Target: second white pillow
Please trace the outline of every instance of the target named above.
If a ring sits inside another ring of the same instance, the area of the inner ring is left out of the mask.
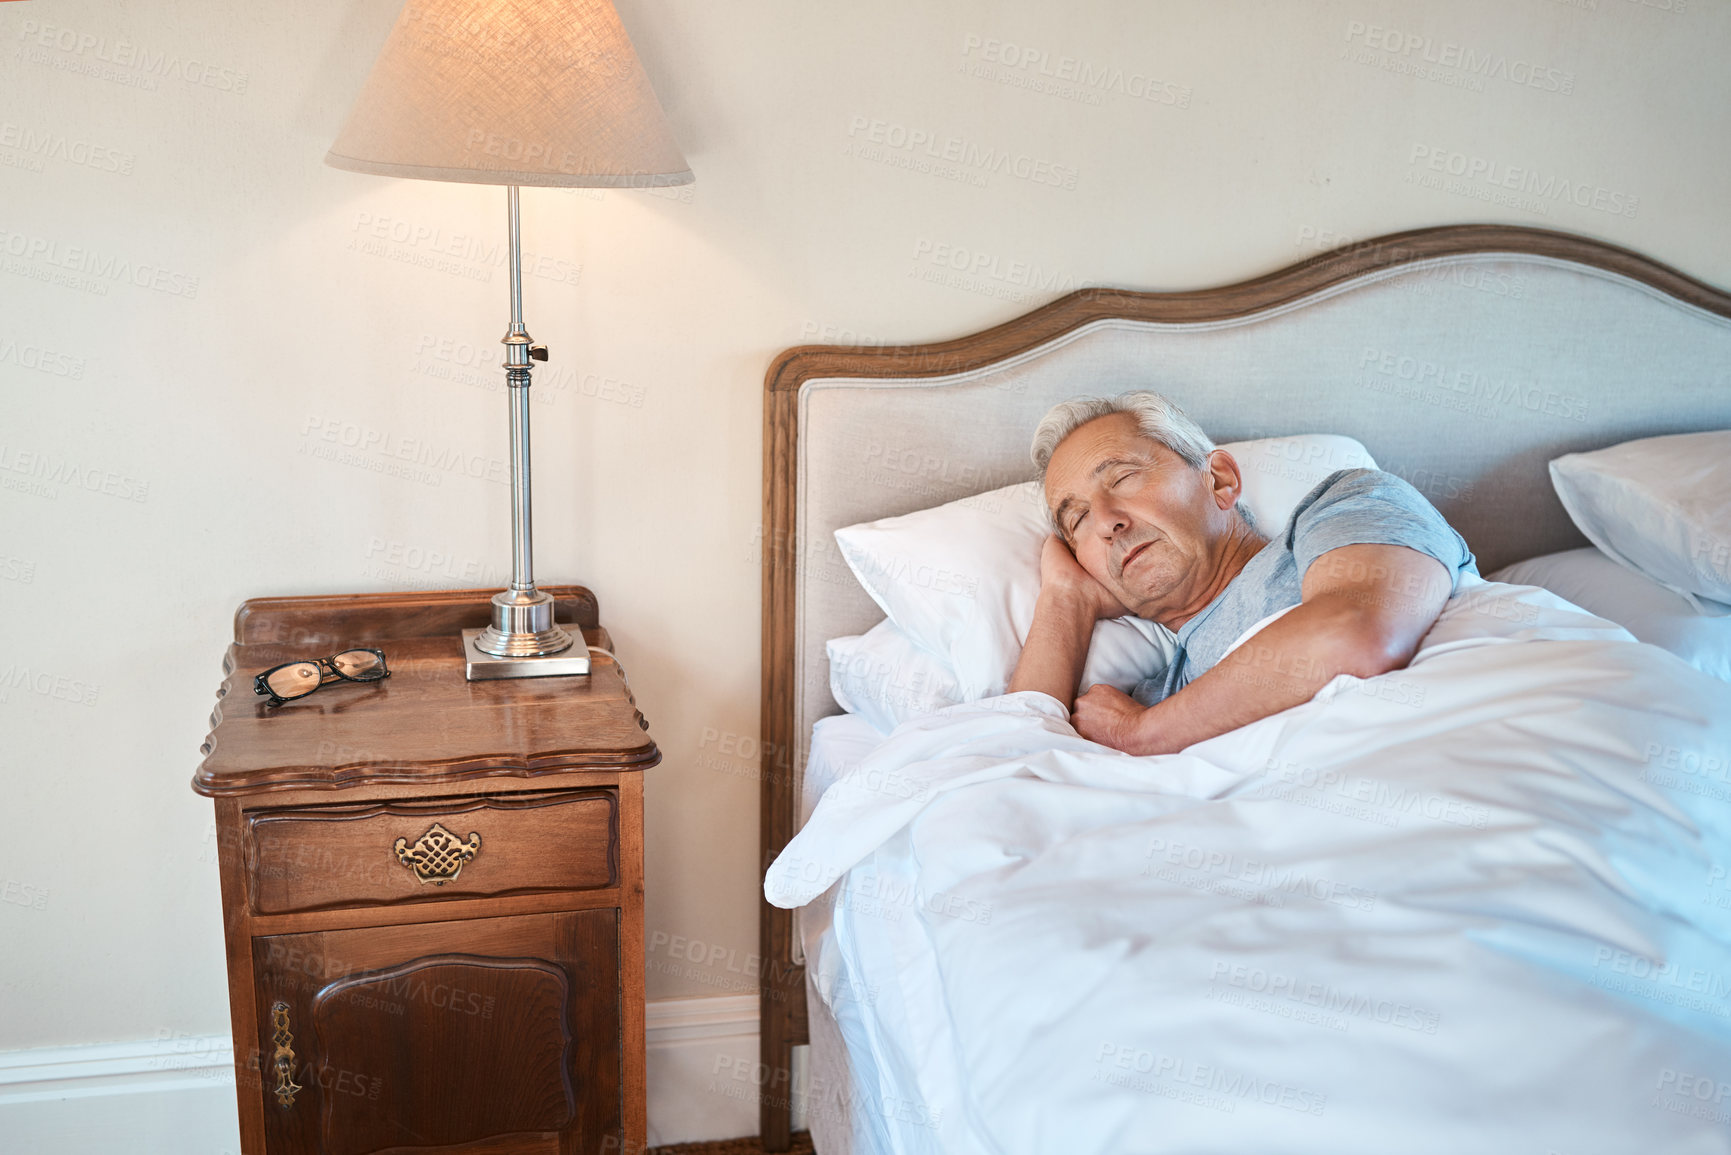
[[[928,715],[964,700],[957,679],[946,663],[916,645],[887,618],[865,634],[831,639],[826,643],[832,697],[846,712],[860,716],[880,732],[886,733],[910,718]]]
[[[1725,613],[1722,603],[1731,603],[1731,434],[1731,430],[1669,435],[1633,440],[1593,452],[1564,455],[1550,462],[1550,474],[1558,497],[1577,528],[1606,555],[1687,599],[1698,611],[1715,617]]]

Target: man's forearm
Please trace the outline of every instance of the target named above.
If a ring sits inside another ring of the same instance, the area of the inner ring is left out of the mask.
[[[1033,621],[1021,655],[1009,684],[1009,692],[1033,690],[1047,693],[1068,708],[1072,706],[1085,663],[1096,619],[1094,610],[1081,599],[1044,589],[1039,596]]]
[[[1361,614],[1337,605],[1303,604],[1271,623],[1186,687],[1144,712],[1136,721],[1130,754],[1171,753],[1310,700],[1322,687],[1341,672],[1367,677],[1405,663],[1375,656],[1379,636]]]
[[[1194,682],[1146,711],[1115,690],[1092,690],[1074,706],[1073,719],[1084,736],[1133,754],[1156,754],[1176,751],[1310,700],[1321,688],[1340,673],[1367,679],[1408,665],[1453,591],[1452,575],[1441,561],[1405,546],[1360,544],[1330,550],[1310,566],[1303,580],[1303,601],[1254,635]]]

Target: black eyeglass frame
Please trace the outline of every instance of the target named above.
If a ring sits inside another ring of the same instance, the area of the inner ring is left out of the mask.
[[[255,675],[254,686],[255,694],[269,696],[267,705],[275,707],[308,696],[324,686],[338,680],[365,683],[380,681],[390,676],[384,651],[369,647],[350,647],[324,658],[300,659],[281,663]],[[277,694],[267,683],[271,675],[283,669],[304,664],[313,664],[320,669],[320,680],[303,692],[286,697]],[[355,652],[363,652],[375,655],[379,661],[375,671],[370,670],[361,676],[345,674],[335,664],[336,657]]]

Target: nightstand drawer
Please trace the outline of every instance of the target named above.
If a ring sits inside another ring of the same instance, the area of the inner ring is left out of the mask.
[[[249,888],[255,913],[266,914],[600,888],[618,885],[618,797],[612,789],[587,790],[247,811]]]

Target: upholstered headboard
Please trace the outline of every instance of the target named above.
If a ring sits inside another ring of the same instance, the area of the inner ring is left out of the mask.
[[[1585,544],[1553,494],[1545,465],[1552,457],[1638,437],[1731,426],[1731,297],[1636,254],[1568,234],[1499,226],[1460,226],[1416,231],[1355,245],[1243,284],[1186,294],[1084,290],[987,332],[936,345],[904,348],[796,348],[778,358],[767,376],[763,626],[764,850],[766,863],[794,831],[800,775],[813,721],[838,711],[828,691],[825,640],[866,630],[883,616],[840,560],[831,533],[844,525],[919,509],[1030,478],[1030,433],[1050,404],[1074,396],[1152,387],[1177,401],[1218,441],[1309,432],[1342,433],[1363,441],[1381,466],[1419,487],[1466,538],[1486,573],[1519,559]],[[786,929],[766,907],[765,956],[792,959]]]

